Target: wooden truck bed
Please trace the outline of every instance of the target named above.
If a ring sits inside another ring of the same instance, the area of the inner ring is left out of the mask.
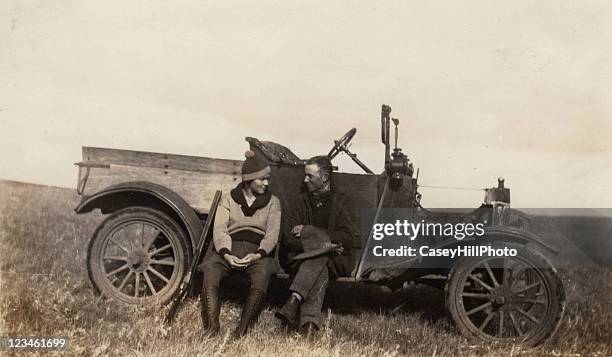
[[[177,193],[182,197],[196,210],[206,214],[210,206],[216,190],[228,191],[240,181],[242,161],[180,155],[91,147],[82,147],[83,162],[77,164],[80,168],[78,187],[78,193],[87,196],[95,193],[109,186],[130,181],[147,181],[159,184],[169,188]]]

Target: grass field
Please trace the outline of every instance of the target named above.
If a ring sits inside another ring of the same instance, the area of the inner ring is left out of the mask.
[[[43,335],[66,336],[70,339],[70,355],[232,355],[318,355],[503,356],[612,356],[612,270],[606,269],[561,271],[567,297],[565,315],[558,333],[544,344],[535,348],[523,348],[512,345],[493,345],[472,343],[461,337],[445,312],[443,293],[430,287],[418,286],[394,293],[373,287],[352,288],[339,286],[329,290],[325,310],[326,326],[316,342],[282,331],[273,317],[276,300],[264,311],[256,328],[246,337],[239,341],[231,341],[228,336],[238,321],[240,309],[234,298],[227,300],[222,307],[222,335],[215,338],[206,338],[202,333],[197,299],[189,299],[172,326],[163,326],[164,308],[141,309],[124,307],[102,299],[95,294],[87,276],[85,260],[88,239],[102,217],[96,213],[77,217],[73,211],[79,197],[72,190],[0,181],[0,335]],[[390,310],[402,301],[410,301],[406,307],[395,313]]]

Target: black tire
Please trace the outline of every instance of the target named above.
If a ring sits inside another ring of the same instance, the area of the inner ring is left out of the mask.
[[[530,247],[513,243],[496,242],[490,245],[495,249],[516,249],[516,256],[502,259],[486,256],[463,257],[457,260],[451,271],[446,287],[446,301],[447,309],[460,332],[470,339],[488,342],[496,341],[503,342],[511,341],[527,346],[534,346],[548,338],[557,330],[564,312],[565,295],[562,283],[555,269],[546,257]]]
[[[169,303],[178,290],[191,261],[191,252],[188,247],[188,237],[178,224],[164,213],[147,207],[129,207],[113,213],[98,226],[89,243],[87,262],[88,274],[96,290],[103,295],[126,304],[143,306]]]

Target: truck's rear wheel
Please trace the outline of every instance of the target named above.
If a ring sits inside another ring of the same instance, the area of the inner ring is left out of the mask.
[[[531,346],[541,342],[552,334],[557,328],[564,311],[564,289],[556,271],[545,257],[529,247],[510,243],[493,243],[492,248],[497,249],[505,247],[516,249],[518,254],[512,257],[463,257],[457,261],[451,272],[446,289],[446,300],[447,308],[457,327],[465,336],[487,341],[512,341]]]
[[[186,243],[188,238],[178,224],[165,214],[156,210],[144,207],[129,207],[116,212],[103,221],[96,230],[89,245],[87,262],[89,276],[95,288],[105,296],[127,304],[142,305],[164,304],[170,301],[179,288],[181,280],[186,271],[191,255]]]

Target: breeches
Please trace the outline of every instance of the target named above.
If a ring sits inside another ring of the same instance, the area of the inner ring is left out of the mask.
[[[232,274],[246,274],[250,282],[250,288],[266,291],[270,280],[270,277],[278,271],[278,266],[272,257],[265,257],[260,259],[243,269],[235,269],[230,266],[228,262],[213,250],[205,259],[205,260],[200,266],[204,276],[203,283],[204,287],[219,287],[222,280]],[[244,257],[246,254],[255,252],[258,248],[256,244],[244,241],[236,241],[232,243],[232,254],[240,258]]]

